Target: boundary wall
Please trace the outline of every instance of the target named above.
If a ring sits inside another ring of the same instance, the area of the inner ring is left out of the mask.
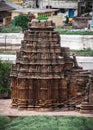
[[[68,47],[72,50],[81,50],[91,48],[89,49],[93,50],[93,35],[60,35],[61,39],[61,46],[64,47]],[[0,50],[17,50],[19,49],[21,44],[21,40],[23,39],[24,35],[23,33],[0,33]]]

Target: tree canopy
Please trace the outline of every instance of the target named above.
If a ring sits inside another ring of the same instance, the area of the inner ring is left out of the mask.
[[[23,29],[21,30],[26,30],[28,27],[28,22],[29,22],[36,17],[32,14],[31,14],[23,15],[25,14],[20,14],[20,15],[14,18],[13,23],[15,26],[19,26]]]

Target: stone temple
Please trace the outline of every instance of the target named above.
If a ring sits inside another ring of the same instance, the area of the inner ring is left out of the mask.
[[[52,110],[59,109],[64,110],[64,109],[68,110],[75,109],[77,105],[81,104],[80,111],[83,112],[93,112],[93,76],[90,71],[86,70],[84,70],[80,67],[78,66],[77,61],[75,56],[70,56],[70,52],[69,48],[60,46],[60,37],[59,33],[54,30],[55,26],[55,24],[51,21],[42,21],[34,20],[30,23],[29,24],[28,28],[29,29],[24,32],[24,39],[21,43],[21,47],[19,51],[17,52],[16,63],[12,65],[11,77],[12,99],[12,104],[11,104],[13,108],[32,110]]]

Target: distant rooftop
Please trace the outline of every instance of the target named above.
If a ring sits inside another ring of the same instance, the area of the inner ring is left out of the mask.
[[[25,12],[29,13],[27,12],[38,13],[43,13],[47,12],[58,11],[58,9],[39,9],[35,8],[37,9],[28,8],[24,8],[22,9],[15,10],[12,12],[19,12],[23,13],[21,12],[25,13],[23,12],[27,13]]]
[[[5,3],[6,2],[0,2],[0,11],[10,11],[14,9],[15,8],[13,8]]]

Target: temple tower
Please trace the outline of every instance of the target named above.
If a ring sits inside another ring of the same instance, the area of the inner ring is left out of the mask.
[[[43,21],[33,20],[29,25],[29,29],[25,31],[24,35],[24,39],[21,43],[21,47],[19,51],[17,53],[16,64],[12,66],[11,77],[12,99],[12,107],[16,107],[19,109],[26,109],[30,110],[35,109],[47,109],[49,110],[58,108],[62,108],[66,106],[75,106],[82,101],[82,98],[84,100],[86,92],[86,88],[90,72],[86,71],[85,71],[80,67],[78,65],[75,56],[71,57],[70,58],[70,53],[69,48],[64,47],[60,47],[60,37],[59,33],[54,30],[55,24],[51,21]]]

